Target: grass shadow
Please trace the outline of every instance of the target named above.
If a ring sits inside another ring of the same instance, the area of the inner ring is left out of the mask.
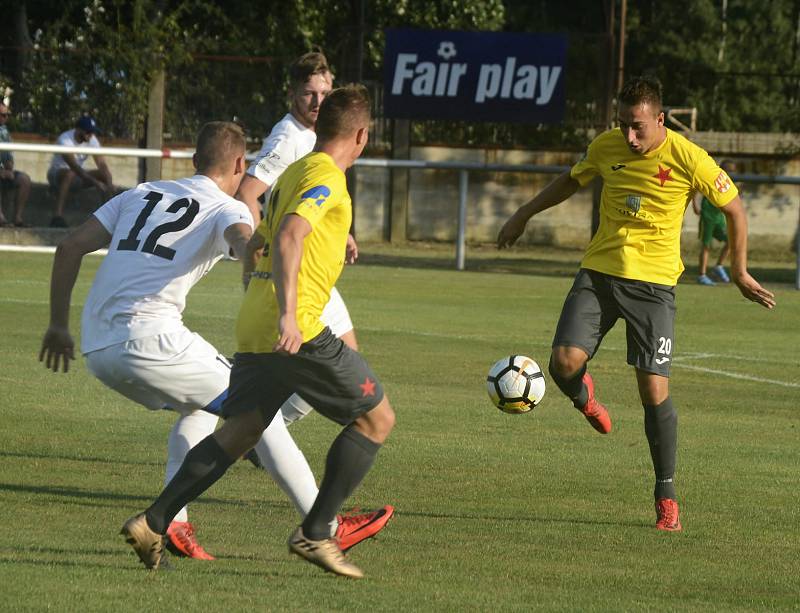
[[[20,494],[32,494],[44,497],[48,496],[63,503],[65,498],[68,502],[77,499],[83,501],[103,500],[133,502],[140,506],[151,503],[154,498],[150,495],[139,495],[93,490],[89,490],[73,487],[61,487],[45,485],[26,485],[10,483],[0,483],[0,492],[4,492]],[[192,504],[212,504],[237,507],[245,507],[251,505],[254,501],[224,499],[202,496],[196,500],[192,501]],[[290,508],[289,502],[277,502],[266,500],[257,500],[258,507],[268,507],[282,510]],[[99,503],[93,503],[98,506],[104,506]]]

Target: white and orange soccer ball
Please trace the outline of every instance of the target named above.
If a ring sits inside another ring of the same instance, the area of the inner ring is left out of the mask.
[[[487,390],[492,403],[499,409],[507,413],[516,414],[526,413],[530,411],[540,403],[545,393],[545,382],[543,373],[537,363],[530,358],[520,355],[513,355],[498,360],[491,368],[487,377]]]

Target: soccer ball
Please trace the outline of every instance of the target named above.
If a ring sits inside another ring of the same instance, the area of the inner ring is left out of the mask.
[[[525,356],[513,355],[499,360],[491,367],[487,379],[487,390],[490,398],[494,405],[502,411],[513,414],[525,413],[530,411],[541,402],[545,392],[545,382],[543,373],[535,361]]]

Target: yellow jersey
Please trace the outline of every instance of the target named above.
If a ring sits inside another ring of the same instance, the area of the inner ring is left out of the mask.
[[[305,342],[317,336],[324,328],[320,316],[330,297],[330,292],[343,268],[347,240],[352,218],[352,206],[344,174],[334,163],[330,155],[314,151],[290,165],[279,178],[272,191],[267,213],[257,230],[265,238],[267,246],[272,244],[284,217],[291,214],[299,215],[310,223],[312,230],[305,238],[297,283],[297,321]],[[238,352],[270,353],[279,337],[278,325],[279,309],[274,285],[271,276],[273,248],[259,260],[252,277],[237,319],[236,332]]]
[[[679,134],[667,129],[665,141],[654,150],[642,155],[630,150],[620,129],[613,129],[600,134],[590,145],[584,158],[570,169],[572,177],[583,187],[599,174],[604,182],[601,198],[599,227],[586,250],[581,267],[619,277],[673,286],[684,269],[680,254],[680,240],[683,215],[695,192],[700,191],[714,206],[723,207],[737,196],[738,190],[729,177],[704,150]]]

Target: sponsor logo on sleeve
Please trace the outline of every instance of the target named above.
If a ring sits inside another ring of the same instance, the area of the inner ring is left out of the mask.
[[[732,182],[724,170],[722,170],[718,175],[714,182],[715,187],[720,194],[723,194],[730,190]]]
[[[331,194],[331,189],[324,185],[320,185],[309,189],[300,196],[301,204],[313,204],[320,208]]]

